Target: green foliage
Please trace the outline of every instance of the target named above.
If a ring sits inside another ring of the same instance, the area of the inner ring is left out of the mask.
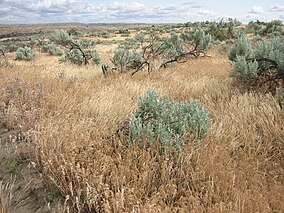
[[[5,45],[0,43],[0,55],[5,55],[6,46]]]
[[[274,91],[278,84],[284,83],[284,43],[283,39],[279,37],[275,37],[271,39],[261,40],[253,44],[248,40],[243,37],[240,37],[236,44],[231,50],[229,54],[229,59],[234,62],[234,70],[232,76],[237,78],[240,82],[247,83],[252,86],[266,83],[270,83],[269,84]]]
[[[169,64],[173,63],[174,62],[183,62],[193,57],[196,58],[200,57],[205,55],[207,51],[210,47],[212,43],[212,37],[210,34],[206,34],[201,28],[195,28],[193,29],[194,30],[182,32],[179,36],[177,33],[172,33],[170,37],[170,38],[165,39],[163,49],[164,49],[163,60],[164,61],[160,67],[165,67]]]
[[[119,29],[117,33],[120,34],[130,34],[129,30],[127,29],[120,29],[120,31]]]
[[[252,48],[250,42],[243,36],[241,36],[237,41],[230,51],[229,54],[229,59],[232,61],[236,61],[237,56],[244,56],[246,58],[250,56],[252,52]]]
[[[50,40],[52,41],[56,44],[58,45],[67,46],[73,43],[71,42],[74,42],[74,39],[72,35],[68,35],[70,34],[64,30],[57,30],[51,35]]]
[[[29,47],[25,46],[24,48],[20,47],[17,49],[16,58],[18,60],[24,60],[29,61],[34,60],[36,55],[34,51]]]
[[[190,32],[188,31],[184,33],[182,33],[181,37],[186,44],[189,44],[194,47],[194,51],[195,49],[198,56],[208,50],[210,46],[212,41],[212,37],[210,34],[206,34],[201,28],[197,28]]]
[[[76,39],[71,35],[67,32],[63,30],[58,30],[51,36],[50,40],[54,42],[56,44],[65,47],[65,57],[59,61],[63,62],[68,61],[69,61],[75,64],[80,65],[84,64],[85,65],[89,64],[90,60],[93,64],[99,64],[100,62],[100,58],[98,53],[95,49],[91,49],[90,46],[94,44],[90,40],[86,39],[78,40]]]
[[[283,28],[282,28],[283,26],[282,21],[278,20],[274,20],[265,24],[265,28],[262,32],[262,35],[266,35],[276,32],[278,32],[282,34],[283,32]]]
[[[278,20],[273,20],[270,22],[266,22],[268,23],[258,21],[254,22],[253,21],[249,22],[248,27],[248,29],[252,31],[256,35],[258,34],[262,36],[267,36],[271,37],[276,36],[283,36],[284,34],[283,25],[282,21]]]
[[[232,77],[235,77],[240,79],[244,82],[248,83],[257,79],[258,75],[257,73],[258,69],[258,63],[255,61],[246,61],[246,60],[245,56],[239,55],[238,54],[236,60],[234,63],[234,70],[231,74]]]
[[[13,173],[17,172],[20,164],[19,159],[15,157],[9,157],[7,158],[6,158],[5,162],[5,166],[7,170],[11,173]]]
[[[52,184],[50,187],[50,193],[49,198],[50,196],[51,201],[53,201],[53,202],[58,200],[60,197],[60,193],[57,188],[55,184]]]
[[[119,71],[122,72],[128,71],[135,68],[140,66],[144,61],[144,60],[139,53],[134,50],[127,48],[127,46],[122,45],[115,50],[113,58],[111,60],[113,64],[117,67],[118,67]]]
[[[85,63],[85,59],[84,54],[86,54],[88,55],[91,60],[93,64],[99,64],[100,62],[100,58],[98,52],[95,50],[86,50],[84,53],[82,52],[78,49],[73,49],[71,50],[66,50],[65,53],[65,59],[69,60],[70,61],[75,64],[80,65],[84,64]]]
[[[212,35],[214,38],[220,41],[224,41],[230,39],[235,39],[240,32],[239,33],[240,30],[236,28],[238,26],[242,23],[238,21],[238,20],[230,18],[228,18],[228,19],[224,21],[223,18],[221,21],[217,22],[212,22],[206,21],[208,22],[202,22],[198,25],[205,29],[205,32]]]
[[[61,56],[63,53],[57,46],[52,43],[53,44],[49,44],[48,47],[48,53],[51,55]]]
[[[138,102],[138,109],[129,122],[130,132],[128,141],[128,145],[139,143],[145,140],[149,145],[154,141],[158,141],[162,147],[166,145],[180,149],[186,144],[184,138],[185,134],[190,133],[194,140],[200,140],[209,129],[210,120],[208,111],[204,108],[195,100],[190,100],[186,102],[179,103],[175,102],[166,96],[159,98],[155,91],[150,90],[144,98],[140,98]]]
[[[220,29],[221,30],[216,30],[211,32],[212,36],[216,39],[220,41],[223,41],[228,39],[228,37],[225,33],[224,30]]]
[[[50,55],[60,56],[63,55],[63,51],[60,50],[55,44],[51,43],[52,44],[44,45],[40,48],[44,51],[42,52],[46,52]]]
[[[176,33],[174,32],[172,32],[170,38],[169,38],[164,41],[164,45],[165,53],[166,60],[170,60],[175,58],[183,54],[185,46],[184,40]],[[183,35],[185,35],[184,33]]]
[[[157,62],[161,63],[159,67],[165,67],[169,64],[176,62],[180,62],[186,60],[193,57],[196,58],[202,55],[204,55],[210,46],[212,41],[211,35],[206,34],[202,29],[198,28],[194,29],[191,31],[185,31],[180,34],[172,32],[170,38],[161,38],[159,28],[153,28],[145,33],[138,33],[135,37],[130,39],[126,39],[114,52],[113,58],[111,60],[120,72],[134,70],[134,73],[146,67],[147,67],[149,73],[154,64],[157,65]]]
[[[99,30],[101,31],[97,31],[89,33],[88,36],[93,36],[105,38],[110,38],[110,32],[105,30]]]
[[[66,32],[68,33],[68,34],[72,36],[77,36],[75,37],[79,36],[82,36],[83,34],[83,33],[79,31],[74,28],[72,28]]]
[[[130,34],[121,34],[121,37],[130,37]]]
[[[262,30],[264,26],[256,22],[251,21],[251,22],[248,23],[248,30],[252,31],[255,35],[261,34],[260,33]]]

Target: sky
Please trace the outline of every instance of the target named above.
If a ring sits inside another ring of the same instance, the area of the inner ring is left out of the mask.
[[[284,21],[284,0],[210,0],[198,0],[194,1],[178,0],[154,0],[132,1],[124,0],[120,1],[106,0],[0,0],[0,24],[15,24],[50,23],[81,22],[79,23],[180,23],[211,20],[209,21],[217,21],[223,18],[236,18],[244,23],[254,20],[270,21],[276,19]]]

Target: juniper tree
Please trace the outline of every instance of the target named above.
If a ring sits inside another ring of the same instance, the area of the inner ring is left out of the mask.
[[[98,52],[94,49],[89,49],[89,47],[92,43],[91,41],[86,39],[80,40],[76,39],[71,35],[67,32],[63,30],[58,30],[51,36],[50,40],[54,42],[56,44],[65,47],[65,60],[68,60],[75,64],[82,65],[82,64],[87,65],[90,61],[94,64],[99,64],[100,62],[100,58]]]

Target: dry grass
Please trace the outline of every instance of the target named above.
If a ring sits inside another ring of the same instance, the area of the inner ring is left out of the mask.
[[[5,122],[9,129],[21,128],[30,144],[30,155],[35,161],[47,184],[55,184],[72,212],[284,212],[284,187],[283,183],[284,153],[284,114],[271,94],[242,93],[234,87],[228,76],[231,69],[229,62],[221,57],[199,59],[164,70],[153,72],[150,76],[142,72],[132,77],[128,74],[114,75],[104,78],[98,67],[80,68],[70,65],[58,65],[56,58],[40,55],[36,62],[17,62],[14,68],[0,69],[0,104],[4,110]],[[154,88],[162,95],[166,94],[178,101],[186,100],[192,97],[199,100],[209,111],[213,121],[209,132],[198,147],[191,143],[172,159],[160,154],[155,146],[148,150],[136,146],[125,148],[123,139],[105,140],[126,121],[137,106],[137,99],[150,88]],[[63,79],[58,76],[59,70],[64,70],[66,75]],[[76,80],[71,76],[77,76]],[[64,211],[68,212],[66,206]]]
[[[28,191],[30,187],[29,183],[24,186],[22,187],[24,188],[16,189],[14,188],[15,182],[16,181],[11,179],[8,183],[4,183],[3,181],[0,181],[0,213],[14,213],[17,208],[27,202],[28,198],[24,199],[22,199],[23,195]]]

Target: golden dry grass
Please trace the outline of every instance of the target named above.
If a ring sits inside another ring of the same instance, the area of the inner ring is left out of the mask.
[[[4,112],[4,121],[9,129],[20,128],[29,142],[30,155],[42,173],[47,185],[54,184],[66,200],[66,204],[76,212],[284,212],[284,186],[284,161],[284,114],[271,94],[243,93],[233,86],[229,74],[232,68],[227,59],[217,56],[190,61],[165,70],[155,71],[151,75],[141,72],[131,77],[129,73],[119,75],[114,74],[104,78],[99,67],[77,67],[72,65],[58,64],[56,57],[39,55],[35,62],[15,62],[15,67],[0,70],[0,104]],[[137,99],[150,88],[154,88],[162,95],[168,95],[179,102],[191,98],[198,99],[209,111],[212,118],[211,130],[201,142],[200,147],[190,143],[174,159],[170,159],[165,155],[159,154],[155,145],[149,150],[136,146],[125,148],[123,139],[106,140],[126,121],[137,106]],[[65,70],[66,76],[61,78],[57,75],[60,70]]]

